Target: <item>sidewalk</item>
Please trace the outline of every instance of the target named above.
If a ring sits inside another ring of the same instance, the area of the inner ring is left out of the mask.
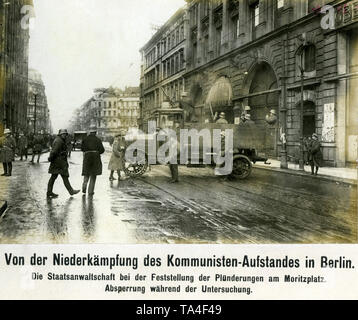
[[[311,167],[306,165],[304,168],[304,172],[299,170],[299,164],[288,163],[288,169],[281,169],[279,160],[275,160],[269,159],[268,162],[271,165],[267,165],[262,163],[255,163],[254,168],[270,170],[291,174],[305,176],[317,179],[327,180],[352,184],[357,184],[357,169],[347,168],[324,167],[320,168],[317,176],[311,176]]]

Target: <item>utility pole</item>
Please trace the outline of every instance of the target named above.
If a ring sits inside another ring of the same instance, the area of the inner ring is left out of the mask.
[[[286,68],[286,42],[287,40],[288,39],[282,41],[282,54],[283,72],[283,76],[281,77],[282,89],[281,105],[280,112],[280,124],[282,132],[281,133],[281,165],[280,163],[281,168],[286,169],[288,168],[287,157],[287,152],[286,133],[287,111],[287,94],[286,81],[287,77]],[[287,34],[286,33],[286,38],[287,38]]]

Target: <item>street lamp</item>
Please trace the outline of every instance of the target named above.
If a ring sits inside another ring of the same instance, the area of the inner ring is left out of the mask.
[[[283,75],[281,78],[282,91],[281,93],[280,116],[280,125],[282,131],[280,135],[281,145],[281,149],[280,166],[283,170],[288,168],[287,155],[286,131],[287,123],[287,78],[286,57],[286,53],[287,33],[286,35],[286,39],[282,40],[282,51],[283,71]]]

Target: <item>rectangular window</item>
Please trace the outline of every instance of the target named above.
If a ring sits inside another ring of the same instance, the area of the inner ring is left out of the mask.
[[[239,17],[236,22],[236,37],[238,38],[240,35],[240,22]]]
[[[260,15],[259,2],[255,4],[254,9],[254,25],[255,27],[259,25],[259,17]]]

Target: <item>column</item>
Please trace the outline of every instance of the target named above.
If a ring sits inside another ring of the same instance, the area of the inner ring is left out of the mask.
[[[347,96],[348,88],[347,83],[347,79],[340,79],[337,84],[337,105],[336,140],[336,162],[338,167],[341,167],[345,166],[346,160],[346,114],[348,105]],[[344,74],[348,72],[347,63],[347,37],[345,33],[337,33],[337,51],[338,75]]]

